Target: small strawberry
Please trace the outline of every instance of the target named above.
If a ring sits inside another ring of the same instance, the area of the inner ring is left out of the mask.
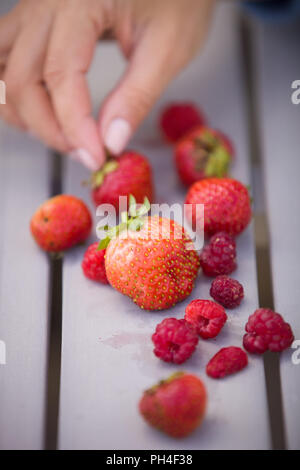
[[[230,375],[239,371],[246,367],[248,363],[248,358],[246,353],[242,349],[238,347],[231,346],[223,348],[211,358],[206,367],[207,374],[213,378],[222,378],[228,375]]]
[[[32,235],[39,246],[44,250],[50,252],[60,252],[68,249],[86,240],[90,233],[92,225],[92,219],[89,210],[82,200],[70,195],[58,195],[44,202],[36,211],[31,220],[30,227]]]
[[[175,438],[181,438],[186,436],[195,430],[201,423],[205,414],[207,398],[206,390],[202,381],[197,377],[191,374],[187,374],[179,372],[172,375],[167,379],[160,382],[148,390],[145,391],[140,401],[139,406],[140,413],[149,424],[155,428]]]
[[[145,200],[144,204],[137,210],[135,200],[131,197],[129,213],[122,213],[122,223],[118,226],[107,230],[107,236],[100,244],[100,248],[107,248],[105,261],[106,273],[110,284],[120,292],[132,298],[134,302],[142,308],[149,310],[156,310],[167,309],[186,298],[192,291],[199,266],[199,258],[189,237],[185,232],[182,226],[171,220],[157,216],[144,217],[150,208],[149,201]]]
[[[98,250],[99,243],[95,242],[88,247],[84,255],[82,262],[82,269],[85,276],[90,279],[104,284],[109,284],[106,276],[105,267],[105,255],[106,249]]]
[[[205,126],[199,126],[190,132],[182,139],[177,143],[175,151],[175,162],[180,179],[187,187],[197,181],[207,177],[221,177],[226,176],[233,153],[233,148],[228,138],[218,131],[209,128]]]
[[[152,171],[148,161],[145,157],[136,152],[131,151],[127,151],[118,158],[110,158],[103,167],[102,169],[93,174],[91,182],[92,186],[92,198],[96,206],[103,204],[112,204],[118,211],[119,207],[119,196],[126,196],[133,195],[138,203],[142,203],[146,196],[152,203],[153,199]]]
[[[194,104],[190,103],[172,103],[167,106],[163,111],[160,117],[160,127],[163,134],[166,139],[170,142],[176,142],[184,136],[188,132],[197,126],[205,125],[205,119],[203,115],[197,108]]]
[[[190,188],[187,194],[185,203],[193,206],[187,206],[187,218],[195,225],[201,226],[202,220],[196,220],[196,204],[204,204],[204,233],[209,236],[221,231],[223,231],[233,236],[240,234],[247,226],[251,219],[251,203],[248,190],[243,184],[236,180],[231,178],[207,178],[193,184]]]

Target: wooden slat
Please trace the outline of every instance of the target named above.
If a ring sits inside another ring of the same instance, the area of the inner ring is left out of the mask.
[[[258,25],[254,28],[255,50],[257,60],[258,96],[261,130],[261,143],[264,166],[264,178],[269,226],[274,298],[275,308],[291,323],[296,339],[300,339],[299,305],[300,301],[299,279],[299,268],[300,250],[299,241],[300,225],[299,212],[300,190],[299,180],[300,170],[300,160],[299,156],[300,140],[299,128],[300,120],[300,105],[292,104],[291,97],[292,92],[291,85],[294,80],[300,79],[299,70],[300,26],[299,22],[293,25]],[[299,449],[300,445],[299,425],[300,421],[299,395],[300,383],[300,365],[293,364],[291,358],[294,350],[290,349],[281,356],[281,376],[288,448]]]
[[[9,129],[0,123],[0,291],[0,339],[6,343],[6,365],[0,365],[0,449],[39,449],[43,446],[47,337],[48,309],[48,264],[47,259],[34,243],[29,232],[29,220],[36,207],[48,196],[48,152],[39,144],[20,134]]]
[[[244,325],[248,317],[258,306],[253,234],[251,226],[238,240],[239,268],[234,275],[245,285],[246,295],[244,303],[229,315],[229,322],[217,339],[212,341],[200,341],[198,350],[182,368],[203,377],[208,389],[209,401],[207,416],[201,428],[190,437],[179,442],[163,435],[148,427],[138,414],[137,404],[143,390],[175,371],[176,367],[163,363],[153,356],[150,337],[157,323],[169,316],[183,317],[186,304],[193,298],[209,298],[209,281],[201,277],[191,297],[171,310],[160,313],[143,312],[129,300],[109,287],[97,285],[84,279],[80,266],[85,247],[79,248],[68,254],[64,261],[63,292],[63,337],[59,443],[61,449],[178,449],[251,449],[270,448],[263,366],[261,358],[251,357],[248,369],[237,375],[222,381],[215,381],[207,377],[204,371],[207,361],[223,345],[241,345]],[[164,102],[171,100],[190,99],[199,103],[204,109],[212,123],[234,137],[237,150],[237,156],[233,174],[246,183],[250,180],[247,149],[247,138],[242,74],[240,62],[236,12],[232,5],[219,6],[209,40],[202,55],[175,80],[140,130],[131,146],[148,155],[154,168],[158,201],[163,202],[183,202],[184,192],[178,182],[173,168],[171,148],[161,142],[156,129],[157,112]],[[112,69],[116,80],[121,65],[114,47],[101,45],[97,62],[103,64],[92,78],[94,90],[98,89],[98,95],[103,96],[113,81],[102,82],[102,70]],[[89,195],[79,182],[86,177],[85,170],[69,161],[65,181],[65,191],[80,195],[88,202]]]

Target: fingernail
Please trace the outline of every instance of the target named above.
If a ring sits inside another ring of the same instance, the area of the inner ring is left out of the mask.
[[[87,150],[81,148],[73,151],[69,154],[71,158],[81,162],[81,163],[92,171],[97,171],[99,168],[99,164],[94,160],[92,156]]]
[[[121,118],[115,118],[110,124],[107,131],[105,138],[105,145],[111,153],[116,155],[121,153],[124,149],[130,137],[131,133],[131,129],[129,123],[125,120]]]

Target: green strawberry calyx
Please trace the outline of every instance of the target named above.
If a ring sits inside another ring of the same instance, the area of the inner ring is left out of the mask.
[[[107,225],[98,229],[104,230],[106,236],[99,242],[98,249],[106,249],[109,243],[112,239],[117,237],[121,232],[125,230],[134,231],[140,231],[145,221],[145,217],[151,208],[150,203],[147,197],[144,198],[144,202],[139,207],[134,196],[130,194],[129,199],[129,210],[121,213],[121,222],[118,226],[110,227]]]
[[[116,160],[112,159],[109,159],[104,165],[101,169],[93,173],[91,177],[91,186],[93,189],[97,188],[102,185],[103,182],[106,175],[113,172],[118,168],[119,164]]]
[[[195,148],[193,155],[195,162],[195,169],[198,171],[204,171],[205,177],[222,177],[228,173],[228,171],[231,159],[230,154],[218,138],[214,136],[211,132],[205,131],[202,135],[194,140]]]

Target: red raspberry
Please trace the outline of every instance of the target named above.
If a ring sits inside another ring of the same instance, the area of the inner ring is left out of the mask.
[[[221,378],[239,371],[246,367],[248,363],[248,358],[246,353],[242,349],[238,347],[231,346],[229,347],[223,348],[211,358],[206,367],[206,371],[209,376],[213,378]]]
[[[185,314],[185,320],[191,323],[195,327],[198,334],[204,339],[216,337],[219,333],[227,320],[227,316],[223,307],[220,305],[210,300],[204,300],[198,299],[193,301],[186,307]]]
[[[181,138],[189,131],[195,127],[199,125],[205,125],[205,120],[202,114],[198,110],[194,104],[190,103],[174,103],[167,106],[163,111],[160,118],[160,126],[163,133],[167,140],[171,142],[177,142]]]
[[[242,285],[236,280],[229,277],[225,275],[220,275],[212,282],[210,290],[210,295],[214,300],[222,305],[226,308],[234,308],[238,306],[241,302],[244,296],[244,290]]]
[[[167,318],[157,325],[155,332],[152,336],[152,340],[155,346],[154,350],[154,354],[165,362],[172,362],[178,364],[185,362],[193,353],[197,345],[199,339],[195,330],[190,324],[183,319],[178,320],[175,318]]]
[[[211,237],[209,244],[204,247],[200,255],[200,261],[203,272],[206,275],[212,277],[222,274],[229,274],[236,269],[236,245],[234,239],[230,235],[225,232],[220,232]]]
[[[106,249],[98,250],[99,243],[95,242],[87,248],[82,261],[82,269],[86,277],[95,281],[102,282],[100,283],[109,284],[106,276],[105,265],[105,255]]]
[[[285,350],[292,344],[294,337],[292,330],[289,324],[285,322],[281,315],[269,309],[263,308],[259,308],[250,316],[245,328],[247,332],[244,336],[243,341],[243,345],[248,352],[261,354],[268,350],[278,352]]]

